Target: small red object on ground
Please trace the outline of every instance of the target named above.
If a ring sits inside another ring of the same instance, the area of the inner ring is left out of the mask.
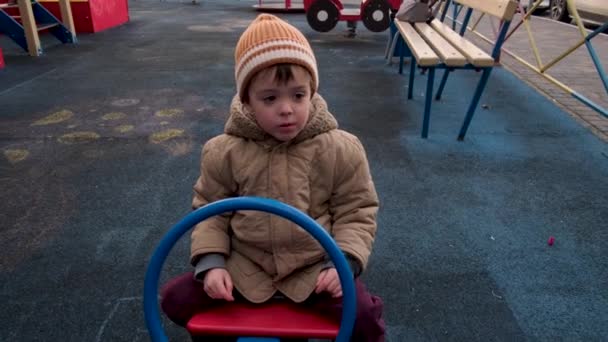
[[[555,239],[553,236],[550,236],[548,240],[548,244],[549,246],[553,246]]]

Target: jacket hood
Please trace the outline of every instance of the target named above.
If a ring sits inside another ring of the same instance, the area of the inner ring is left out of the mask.
[[[230,108],[230,114],[225,126],[224,132],[227,134],[258,141],[264,141],[275,140],[276,144],[280,143],[273,138],[268,134],[258,125],[252,112],[247,110],[247,108],[240,100],[237,94],[233,99]],[[319,134],[338,128],[338,124],[335,118],[328,110],[326,101],[317,93],[312,96],[309,118],[304,128],[292,141],[294,143],[300,142],[311,138]]]

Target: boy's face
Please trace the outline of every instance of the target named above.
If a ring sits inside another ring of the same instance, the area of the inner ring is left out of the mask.
[[[311,101],[311,76],[303,67],[292,66],[291,69],[293,77],[286,82],[279,82],[276,77],[276,68],[272,68],[261,71],[252,80],[248,89],[248,105],[254,114],[258,124],[264,131],[280,141],[288,141],[296,137],[305,126],[308,120]]]

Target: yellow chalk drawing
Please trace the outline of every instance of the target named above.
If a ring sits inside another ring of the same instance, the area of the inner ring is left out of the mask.
[[[24,160],[28,157],[29,153],[29,151],[22,149],[7,149],[9,150],[4,150],[4,154],[10,163],[14,164]]]
[[[108,113],[102,116],[102,120],[108,121],[109,120],[118,120],[123,119],[126,115],[125,113],[119,112],[110,112],[112,113]]]
[[[172,141],[167,143],[164,147],[171,155],[176,156],[180,156],[185,155],[191,152],[193,148],[193,144],[189,141]]]
[[[31,125],[33,126],[37,126],[53,124],[62,122],[67,120],[71,118],[74,114],[74,113],[68,110],[63,110],[56,112],[46,117],[36,121]]]
[[[155,113],[155,116],[160,117],[174,117],[179,115],[183,113],[184,111],[180,109],[164,109],[160,110]]]
[[[170,129],[152,134],[149,139],[151,142],[157,144],[174,138],[179,137],[183,135],[184,131],[179,129]]]
[[[114,129],[114,130],[120,133],[125,133],[130,131],[134,129],[134,126],[132,125],[121,125],[115,128]]]
[[[138,99],[119,99],[111,102],[112,105],[122,107],[130,106],[138,104],[141,101]]]
[[[162,121],[161,123],[160,121],[160,125],[167,125],[170,123],[166,121]]]
[[[58,138],[58,141],[65,144],[83,143],[93,141],[99,138],[101,136],[97,133],[88,131],[82,131],[80,132],[76,132],[65,134]]]

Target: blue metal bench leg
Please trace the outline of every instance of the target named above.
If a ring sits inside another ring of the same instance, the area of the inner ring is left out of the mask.
[[[436,100],[440,100],[442,93],[447,82],[448,77],[451,70],[450,69],[446,69],[444,73],[438,90],[435,98]]]
[[[485,68],[476,89],[471,103],[469,107],[459,134],[457,139],[460,141],[464,140],[468,127],[472,119],[477,106],[481,96],[489,78],[492,68]]]
[[[388,51],[386,52],[385,57],[387,60],[387,65],[391,64],[396,51],[398,51],[399,55],[401,55],[401,50],[397,50],[395,49],[399,49],[400,40],[400,36],[399,32],[396,32],[392,38],[390,40],[390,46],[388,47]]]
[[[390,33],[389,32],[389,36],[385,50],[385,58],[386,60],[389,56],[389,52],[392,48],[394,45],[394,34]],[[392,26],[392,23],[391,24]]]
[[[410,65],[409,85],[408,86],[408,99],[412,99],[413,97],[414,80],[416,68],[416,62],[415,58],[411,58]]]
[[[456,21],[462,10],[463,6],[455,3],[453,5],[453,11],[452,28],[455,32],[456,28]]]
[[[425,106],[423,122],[422,134],[422,138],[428,138],[428,132],[430,117],[430,112],[432,101],[433,90],[433,86],[435,74],[435,68],[431,67],[427,76],[428,77],[427,84],[427,88],[425,98]]]
[[[397,36],[398,30],[395,25],[393,20],[391,22],[389,28],[388,40],[385,52],[385,59],[389,59],[389,54],[393,52],[394,50],[395,44],[395,40]]]
[[[404,43],[399,33],[396,33],[396,40],[397,38],[396,44],[396,48],[398,48],[399,52],[400,59],[399,62],[399,74],[403,74],[403,69],[404,59],[406,51],[404,47]]]

